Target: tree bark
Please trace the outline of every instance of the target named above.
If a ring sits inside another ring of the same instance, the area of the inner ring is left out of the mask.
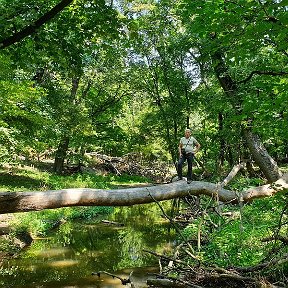
[[[282,176],[276,163],[273,159],[268,153],[261,141],[258,135],[253,133],[242,127],[243,133],[248,147],[254,160],[270,183],[277,180]],[[236,113],[241,113],[242,107],[241,99],[238,97],[237,92],[238,89],[237,84],[230,75],[222,54],[220,51],[216,51],[211,55],[214,65],[214,70],[220,84],[225,93],[228,97],[229,102],[236,108]]]
[[[64,136],[61,140],[58,146],[58,149],[57,149],[54,163],[53,170],[55,172],[58,174],[61,174],[63,170],[64,166],[64,161],[66,157],[69,144],[69,138],[68,136]]]
[[[60,12],[67,6],[73,2],[73,0],[63,0],[59,3],[49,11],[46,13],[33,23],[22,30],[5,39],[0,42],[0,49],[3,49],[11,45],[21,41],[23,39],[28,36],[33,34],[43,25],[54,17]]]
[[[224,164],[225,145],[225,141],[223,135],[223,115],[220,111],[220,113],[218,113],[218,132],[220,136],[219,142],[220,146],[219,153],[219,165],[218,165],[220,170],[221,170]]]
[[[56,190],[25,192],[4,192],[0,193],[0,214],[58,208],[62,207],[81,206],[129,206],[137,204],[151,203],[155,200],[160,201],[191,195],[207,195],[211,197],[217,197],[219,201],[235,203],[239,202],[239,196],[236,192],[225,189],[216,184],[207,182],[194,181],[189,185],[184,180],[166,184],[154,186],[112,190],[94,189],[83,188]],[[248,202],[260,197],[271,196],[284,189],[288,189],[288,173],[274,183],[275,185],[266,185],[250,189],[242,193],[241,197],[241,201]]]
[[[281,176],[281,172],[279,171],[278,166],[276,162],[268,153],[266,149],[262,143],[258,135],[253,134],[252,132],[247,129],[243,131],[244,137],[251,153],[253,158],[267,179],[270,183],[277,181]]]
[[[58,174],[62,174],[63,169],[64,167],[64,163],[67,153],[69,145],[70,140],[69,133],[71,130],[70,123],[65,124],[66,128],[66,132],[60,141],[60,142],[57,149],[55,158],[53,170]],[[74,104],[75,106],[77,101],[76,99],[77,91],[79,86],[80,78],[81,77],[75,77],[73,78],[72,79],[72,85],[70,95],[70,102]]]

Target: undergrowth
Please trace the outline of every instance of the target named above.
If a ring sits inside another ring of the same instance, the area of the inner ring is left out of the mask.
[[[287,240],[288,230],[288,204],[287,200],[288,192],[284,191],[273,196],[255,200],[251,203],[246,203],[242,205],[221,205],[210,198],[205,197],[201,197],[200,212],[189,225],[184,228],[183,235],[193,243],[198,243],[195,248],[195,253],[202,263],[206,266],[218,266],[228,269],[232,267],[246,267],[253,266],[270,261],[274,259],[282,259],[288,252],[288,245],[279,239],[283,237]],[[274,281],[286,279],[287,283],[288,267],[288,263],[284,262],[283,264],[265,269],[261,269],[260,274],[268,276]],[[249,180],[239,177],[230,188],[237,191],[244,190],[244,182],[247,188],[263,184],[260,179],[255,179]],[[188,261],[196,264],[195,260],[189,257]],[[201,235],[201,244],[199,247],[199,235]]]

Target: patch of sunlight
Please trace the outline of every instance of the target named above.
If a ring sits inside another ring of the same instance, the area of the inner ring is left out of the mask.
[[[27,271],[28,271],[32,272],[37,270],[37,266],[35,265],[29,265],[31,266],[27,266],[25,267]]]
[[[175,247],[173,246],[175,246],[173,242],[168,242],[163,244],[162,243],[160,250],[161,248],[161,254],[171,254],[174,250]]]
[[[48,266],[60,268],[68,267],[78,265],[79,263],[79,261],[70,259],[66,260],[61,260],[53,261],[48,263]]]
[[[101,274],[100,277],[96,276],[93,276],[97,278],[93,278],[96,280],[95,283],[100,282],[105,283],[104,285],[108,287],[112,286],[110,287],[123,287],[123,286],[120,280],[111,276],[103,274]],[[127,275],[118,275],[117,273],[117,276],[119,276],[123,278],[127,278]]]
[[[154,221],[155,226],[156,224],[160,224],[161,225],[166,223],[170,223],[169,220],[163,217],[164,218],[159,218],[159,219]]]
[[[54,249],[49,249],[40,251],[37,253],[37,257],[50,258],[69,253],[70,250],[67,248],[52,248]]]
[[[78,191],[75,189],[68,189],[67,188],[66,193],[64,197],[71,200],[71,201],[75,201],[77,202],[81,199],[82,195],[83,192]]]
[[[89,257],[97,258],[98,257],[104,254],[104,251],[90,250],[89,251]],[[74,254],[77,256],[81,256],[83,254],[79,252],[78,252]]]

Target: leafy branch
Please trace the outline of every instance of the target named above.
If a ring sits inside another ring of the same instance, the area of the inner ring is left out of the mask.
[[[5,39],[0,42],[0,49],[3,49],[11,45],[21,41],[23,39],[28,36],[33,34],[43,25],[54,17],[60,12],[67,6],[73,2],[73,0],[62,0],[60,3],[55,6],[50,10],[33,23],[22,30]]]
[[[249,76],[245,79],[238,82],[236,83],[239,84],[246,83],[255,75],[262,75],[279,76],[288,75],[288,72],[282,71],[276,72],[272,71],[268,71],[254,70],[256,71],[252,71]]]

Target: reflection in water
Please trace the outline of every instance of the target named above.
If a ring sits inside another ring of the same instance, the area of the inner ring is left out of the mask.
[[[82,288],[97,287],[102,288],[123,287],[120,280],[104,274],[100,277],[91,275],[91,272],[106,271],[124,278],[128,278],[131,271],[133,271],[132,279],[138,287],[146,287],[145,283],[148,272],[157,272],[153,266],[157,266],[157,259],[148,253],[144,253],[143,249],[152,250],[162,254],[173,248],[171,244],[175,238],[174,230],[170,229],[169,224],[161,216],[155,203],[130,207],[115,208],[114,214],[110,215],[109,220],[125,224],[125,226],[113,226],[102,223],[92,223],[88,225],[80,222],[65,222],[52,237],[34,241],[31,247],[21,254],[19,258],[6,261],[0,271],[0,287],[10,288]]]
[[[62,248],[54,248],[43,250],[35,251],[35,255],[40,258],[47,258],[61,256],[63,257],[64,255],[69,253],[69,249],[64,247],[60,247]]]
[[[73,260],[70,259],[66,260],[60,260],[48,262],[48,266],[61,268],[75,265],[79,264],[79,261],[77,260]]]

